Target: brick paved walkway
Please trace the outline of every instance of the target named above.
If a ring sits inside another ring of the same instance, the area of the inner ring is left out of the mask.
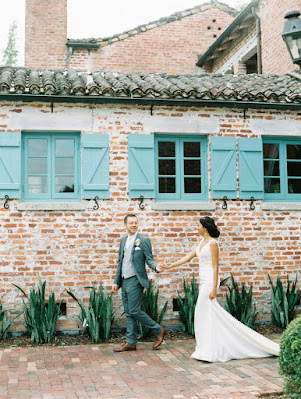
[[[168,341],[157,351],[153,351],[150,343],[140,343],[136,352],[129,352],[121,354],[112,352],[113,345],[109,344],[63,347],[44,347],[12,348],[0,349],[0,399],[35,398],[49,399],[86,398],[109,399],[193,399],[218,398],[222,399],[257,398],[261,393],[282,391],[282,379],[279,375],[277,358],[252,359],[210,364],[189,359],[194,347],[194,340]],[[270,338],[278,341],[280,337],[275,335]]]

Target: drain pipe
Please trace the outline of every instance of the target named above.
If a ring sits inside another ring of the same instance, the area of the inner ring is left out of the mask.
[[[257,13],[256,12],[256,8],[254,7],[252,7],[252,15],[255,17],[256,21],[256,25],[257,43],[257,59],[258,69],[257,73],[260,74],[262,74],[262,61],[261,42],[261,24],[260,19]]]
[[[71,45],[68,50],[68,55],[66,59],[66,69],[69,69],[69,65],[71,56],[73,52],[73,48]]]

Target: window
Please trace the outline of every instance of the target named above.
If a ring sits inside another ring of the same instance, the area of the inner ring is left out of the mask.
[[[22,161],[23,165],[22,186],[22,196],[24,200],[31,201],[54,201],[71,200],[75,201],[80,199],[80,169],[79,165],[80,157],[80,145],[79,134],[70,133],[66,134],[52,133],[39,134],[31,133],[24,133],[22,136]]]
[[[286,201],[301,200],[301,139],[265,139],[263,143],[264,179],[264,198],[268,200]]]
[[[179,200],[194,201],[196,200],[203,201],[207,199],[207,181],[206,177],[207,171],[206,164],[207,166],[207,141],[205,137],[195,137],[157,136],[155,140],[155,165],[156,187],[156,199],[161,200]]]

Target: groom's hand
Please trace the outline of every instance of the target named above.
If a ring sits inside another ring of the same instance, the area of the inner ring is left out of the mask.
[[[162,272],[164,269],[162,265],[162,263],[159,263],[156,267],[156,271],[158,272]]]
[[[114,294],[117,293],[119,286],[117,284],[113,284],[112,287],[112,291]]]

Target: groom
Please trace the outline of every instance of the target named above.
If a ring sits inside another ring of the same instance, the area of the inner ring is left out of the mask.
[[[156,272],[160,272],[164,269],[154,261],[150,239],[138,233],[138,220],[135,214],[129,214],[124,217],[124,222],[127,233],[127,236],[123,237],[120,242],[117,271],[115,277],[113,287],[113,293],[117,293],[117,290],[122,286],[122,298],[126,319],[126,342],[123,346],[112,349],[116,352],[120,352],[136,350],[137,334],[137,321],[152,330],[156,338],[152,349],[157,349],[162,343],[166,331],[146,314],[141,309],[142,296],[144,288],[148,288],[149,284],[145,263]]]

